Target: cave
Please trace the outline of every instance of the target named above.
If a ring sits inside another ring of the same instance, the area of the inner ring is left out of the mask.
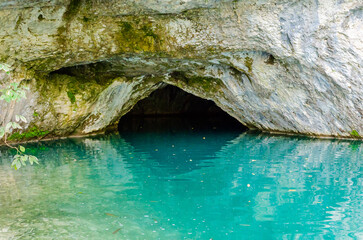
[[[218,107],[213,101],[201,98],[187,92],[173,85],[165,84],[162,87],[154,91],[147,97],[141,100],[126,114],[122,116],[118,124],[119,133],[134,132],[143,132],[148,131],[152,132],[159,131],[171,131],[171,132],[188,130],[197,131],[207,131],[211,130],[216,131],[246,131],[247,127]]]

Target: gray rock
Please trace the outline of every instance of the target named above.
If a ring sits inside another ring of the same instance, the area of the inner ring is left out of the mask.
[[[31,89],[26,100],[16,103],[14,114],[22,113],[31,121],[23,127],[25,132],[34,127],[55,136],[101,132],[113,125],[139,101],[166,83],[176,86],[197,96],[214,101],[219,107],[248,127],[271,132],[293,133],[317,136],[349,137],[363,134],[363,2],[354,0],[339,1],[327,0],[271,0],[267,1],[255,0],[176,0],[78,1],[74,0],[28,1],[0,0],[0,62],[11,65],[15,81],[25,80]],[[3,115],[10,107],[1,102],[0,111]],[[0,83],[7,84],[9,80],[4,79]],[[13,119],[13,114],[4,118]]]

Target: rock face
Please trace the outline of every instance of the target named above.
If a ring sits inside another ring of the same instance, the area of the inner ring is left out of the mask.
[[[319,136],[354,137],[361,138],[363,128],[363,2],[355,0],[336,1],[330,0],[174,0],[50,0],[28,1],[0,0],[0,62],[10,65],[13,70],[12,78],[30,86],[27,99],[10,106],[1,102],[0,113],[5,116],[1,121],[7,121],[20,112],[31,121],[24,126],[24,130],[12,138],[21,138],[30,131],[57,136],[100,132],[113,125],[139,101],[167,83],[173,85],[202,98],[214,101],[219,107],[248,127],[273,132],[295,133]],[[6,85],[9,80],[3,76],[0,84]],[[6,114],[12,106],[14,114]]]

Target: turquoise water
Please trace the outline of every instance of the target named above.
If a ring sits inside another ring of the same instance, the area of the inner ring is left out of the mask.
[[[3,148],[0,157],[0,239],[239,239],[363,239],[363,144],[357,141],[323,140],[305,138],[276,136],[245,132],[231,128],[226,130],[213,123],[209,125],[187,124],[181,121],[173,125],[165,121],[160,124],[156,122],[149,123],[155,130],[142,128],[146,123],[135,124],[120,135],[113,135],[61,140],[27,144],[27,149],[41,160],[40,165],[22,168],[18,171],[10,170],[10,153]]]

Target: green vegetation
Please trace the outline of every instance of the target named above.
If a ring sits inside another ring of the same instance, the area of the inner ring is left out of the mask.
[[[244,62],[246,67],[247,67],[249,73],[253,72],[252,71],[253,59],[247,56],[246,58],[245,56],[245,62]]]
[[[20,123],[28,123],[25,117],[21,115],[15,115],[15,121],[3,122],[3,126],[0,127],[0,139],[4,139],[4,143],[10,148],[16,150],[16,155],[14,155],[13,160],[11,166],[16,170],[22,167],[22,166],[26,166],[26,161],[33,165],[33,163],[38,163],[38,159],[34,156],[25,154],[26,150],[23,146],[20,145],[17,147],[7,144],[7,134],[8,134],[17,129],[22,129]],[[15,102],[19,101],[27,97],[25,91],[29,89],[21,85],[17,82],[12,82],[6,87],[0,90],[1,95],[0,96],[0,100],[3,100],[11,106],[13,106]],[[5,71],[11,79],[10,71],[9,67],[0,63],[0,71]],[[14,111],[13,107],[8,107],[5,113],[0,113],[6,116],[12,116]]]
[[[355,130],[351,130],[353,131],[349,134],[353,137],[360,138],[361,137],[359,133]]]
[[[63,15],[63,19],[67,21],[69,21],[74,17],[75,17],[78,12],[79,12],[82,2],[83,1],[75,0],[71,0],[69,4],[66,9],[66,10]]]
[[[133,28],[131,24],[127,22],[122,22],[122,25],[121,23],[124,32],[130,32]]]
[[[70,101],[73,105],[76,101],[76,98],[73,92],[71,91],[67,91],[67,95],[70,100]]]
[[[221,80],[220,79],[206,76],[194,76],[186,77],[184,73],[180,72],[175,72],[170,76],[172,77],[176,80],[177,80],[179,84],[178,85],[183,84],[181,85],[185,84],[191,87],[200,88],[198,89],[202,88],[203,89],[205,93],[211,94],[215,94],[217,93],[219,89],[221,84]]]
[[[220,81],[219,79],[211,77],[193,76],[189,78],[186,81],[188,85],[194,85],[202,87],[205,92],[210,93],[219,85]]]
[[[88,17],[84,16],[82,20],[86,23],[90,21],[90,19]]]
[[[21,133],[17,132],[13,134],[8,137],[9,140],[13,140],[17,141],[28,140],[36,138],[40,138],[43,137],[49,133],[49,131],[44,131],[40,130],[36,127],[33,127],[28,131]]]
[[[160,50],[160,39],[158,35],[154,32],[152,23],[148,20],[141,17],[134,19],[130,19],[130,21],[124,21],[120,23],[120,33],[116,35],[116,40],[119,44],[123,51],[144,52],[155,52]]]
[[[158,37],[153,31],[151,27],[149,26],[144,25],[141,29],[145,34],[145,36],[149,36],[153,38],[154,39],[158,39]]]

